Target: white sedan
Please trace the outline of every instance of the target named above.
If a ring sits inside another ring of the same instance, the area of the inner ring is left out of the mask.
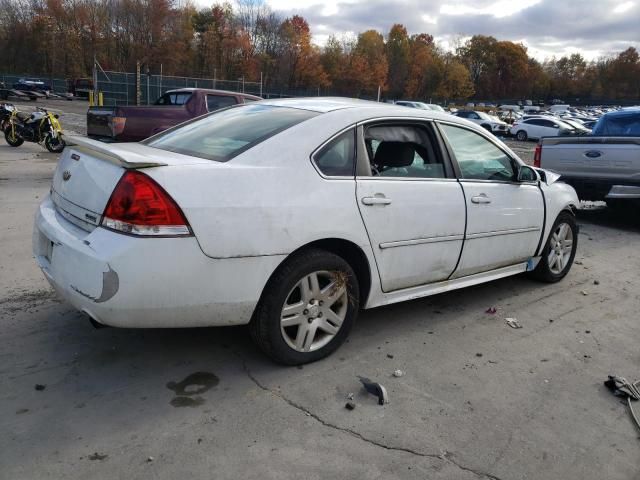
[[[583,134],[571,125],[551,116],[538,117],[533,117],[522,120],[515,121],[510,130],[511,134],[521,141],[525,141],[529,139],[538,139],[549,136],[557,136],[574,135]]]
[[[571,266],[577,247],[577,229],[573,211],[579,201],[573,189],[551,173],[526,166],[510,149],[476,124],[446,114],[349,99],[294,99],[256,102],[219,111],[172,128],[141,143],[105,144],[84,138],[71,138],[59,161],[50,192],[37,211],[33,239],[34,257],[59,294],[98,324],[120,327],[192,327],[249,324],[256,343],[277,362],[297,365],[327,356],[345,340],[360,310],[439,293],[525,272],[550,283],[564,278]]]

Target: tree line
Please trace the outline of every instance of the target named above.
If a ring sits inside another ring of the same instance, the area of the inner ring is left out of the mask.
[[[137,62],[142,62],[144,71],[171,75],[255,81],[262,76],[266,91],[274,90],[293,94],[318,92],[359,97],[375,97],[380,86],[384,98],[435,99],[529,99],[640,100],[640,57],[632,46],[618,54],[588,62],[578,53],[540,62],[529,56],[525,45],[488,36],[476,35],[459,44],[452,52],[443,50],[429,33],[409,34],[402,24],[393,24],[387,33],[369,29],[353,37],[330,37],[323,47],[313,44],[308,22],[301,16],[282,17],[260,0],[239,0],[198,9],[192,3],[175,0],[0,0],[0,70],[10,73],[72,78],[90,76],[95,56],[105,70],[134,71]]]

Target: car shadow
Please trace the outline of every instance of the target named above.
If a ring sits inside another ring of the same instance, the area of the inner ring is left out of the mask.
[[[608,207],[602,202],[583,202],[577,212],[577,219],[579,223],[587,223],[620,230],[632,232],[640,232],[640,211],[636,206],[630,205],[629,208],[612,208]]]

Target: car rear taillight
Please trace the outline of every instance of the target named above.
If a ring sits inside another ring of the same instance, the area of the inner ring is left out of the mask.
[[[129,234],[145,236],[180,236],[192,234],[190,227],[180,208],[164,189],[148,176],[138,171],[130,170],[123,175],[116,186],[105,208],[100,225],[112,230]]]
[[[542,145],[538,144],[535,149],[534,158],[534,167],[540,168],[541,166],[541,157]]]
[[[120,135],[124,130],[126,122],[126,117],[111,117],[111,126],[112,134],[113,136]]]

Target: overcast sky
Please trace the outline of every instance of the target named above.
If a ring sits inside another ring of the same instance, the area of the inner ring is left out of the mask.
[[[463,39],[475,34],[491,35],[501,40],[509,40],[525,43],[531,55],[541,60],[554,55],[559,56],[578,51],[590,60],[599,56],[618,52],[632,45],[640,49],[640,0],[265,0],[272,8],[286,16],[299,14],[308,19],[315,43],[323,44],[330,34],[347,35],[374,29],[386,34],[393,23],[402,23],[411,34],[424,32],[434,35],[436,41],[445,48],[451,48],[457,39]]]

